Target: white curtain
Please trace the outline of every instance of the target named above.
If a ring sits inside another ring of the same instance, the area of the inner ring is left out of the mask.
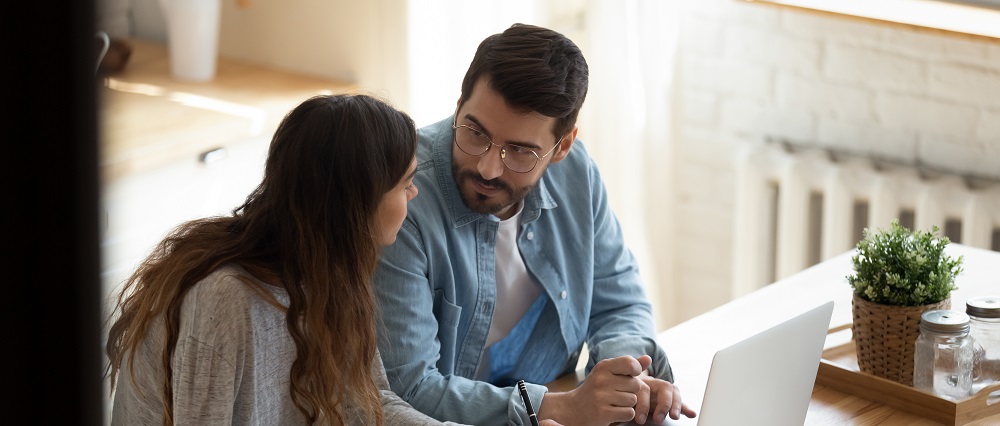
[[[489,35],[501,32],[515,22],[544,25],[538,16],[539,5],[531,0],[479,1],[455,0],[409,0],[406,39],[409,65],[408,86],[409,112],[419,126],[435,123],[453,113],[460,94],[462,80],[480,42]]]
[[[653,301],[658,330],[675,323],[673,258],[674,204],[675,193],[672,127],[675,63],[679,32],[677,0],[588,0],[586,6],[586,54],[591,70],[590,92],[580,119],[580,135],[601,168],[613,208],[621,221],[628,242],[638,258],[648,294]]]

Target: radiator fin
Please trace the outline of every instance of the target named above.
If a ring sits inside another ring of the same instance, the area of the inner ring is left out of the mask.
[[[925,230],[936,226],[954,242],[975,247],[1000,251],[1000,182],[984,182],[980,179],[972,186],[971,178],[894,164],[877,164],[874,160],[858,158],[837,158],[828,151],[816,149],[792,149],[779,143],[764,143],[745,147],[738,157],[736,171],[734,258],[732,296],[737,297],[793,274],[821,261],[853,249],[865,228],[886,228],[894,218],[907,228]]]

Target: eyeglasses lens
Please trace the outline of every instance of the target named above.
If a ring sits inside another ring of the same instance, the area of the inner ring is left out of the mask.
[[[463,125],[459,125],[456,129],[455,137],[456,143],[462,151],[470,155],[478,156],[483,154],[490,149],[492,142],[484,133]],[[524,173],[533,169],[537,161],[538,157],[531,151],[520,147],[505,145],[500,147],[501,151],[501,158],[506,167],[515,172]]]

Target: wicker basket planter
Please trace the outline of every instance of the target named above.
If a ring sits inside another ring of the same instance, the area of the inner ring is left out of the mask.
[[[853,318],[852,331],[855,343],[859,367],[861,371],[912,387],[913,375],[914,349],[915,341],[919,334],[920,317],[923,312],[934,309],[950,309],[950,298],[937,303],[918,306],[897,306],[880,304],[868,301],[854,294],[852,305]]]

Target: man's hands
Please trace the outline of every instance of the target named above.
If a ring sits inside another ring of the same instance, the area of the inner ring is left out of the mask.
[[[682,402],[680,391],[676,386],[667,381],[649,376],[644,370],[638,378],[644,383],[644,389],[638,395],[638,401],[635,408],[636,412],[635,423],[644,424],[649,419],[658,424],[663,422],[668,415],[675,420],[679,419],[682,414],[689,418],[693,418],[697,415],[694,410]],[[651,360],[643,365],[648,365],[652,362],[650,356],[644,355],[639,358],[641,364],[645,358]]]
[[[635,406],[638,400],[637,394],[644,385],[637,377],[649,365],[643,366],[632,356],[622,356],[616,358],[604,360],[596,364],[580,386],[568,392],[551,392],[546,394],[538,413],[539,418],[553,419],[565,425],[584,426],[588,425],[605,426],[612,423],[630,421],[635,415]]]
[[[650,377],[645,372],[653,361],[645,354],[637,359],[630,356],[623,356],[598,362],[581,385],[573,390],[561,393],[553,392],[546,394],[538,414],[539,418],[553,419],[563,424],[584,426],[589,425],[606,426],[610,424],[629,421],[644,424],[650,415],[660,423],[668,415],[675,420],[682,414],[688,417],[694,417],[696,412],[682,403],[679,390],[669,382]]]

